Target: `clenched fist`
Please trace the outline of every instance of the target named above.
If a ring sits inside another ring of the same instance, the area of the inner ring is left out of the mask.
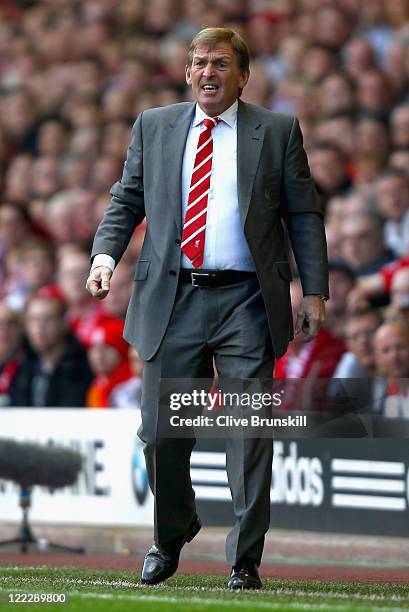
[[[109,292],[110,288],[110,280],[112,276],[112,272],[111,269],[105,266],[97,266],[91,271],[87,280],[86,287],[92,296],[98,299],[104,299]]]
[[[307,341],[316,337],[320,329],[325,318],[325,303],[320,296],[314,295],[306,295],[303,299],[298,309],[294,333],[297,334],[303,331]]]

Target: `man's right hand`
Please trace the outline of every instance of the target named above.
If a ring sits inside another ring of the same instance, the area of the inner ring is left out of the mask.
[[[110,288],[110,280],[112,276],[112,272],[111,269],[105,266],[96,266],[90,273],[86,284],[86,288],[90,293],[93,297],[100,300],[105,298],[109,292]]]

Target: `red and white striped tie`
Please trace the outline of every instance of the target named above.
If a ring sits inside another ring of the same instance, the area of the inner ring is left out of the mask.
[[[204,118],[203,123],[205,127],[201,132],[199,137],[189,192],[187,207],[184,222],[182,235],[181,250],[191,261],[195,269],[203,264],[208,196],[210,189],[210,183],[212,167],[213,146],[212,129],[222,120],[217,117],[213,119]]]

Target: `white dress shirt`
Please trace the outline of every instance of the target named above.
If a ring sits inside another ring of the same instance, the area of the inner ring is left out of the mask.
[[[207,210],[204,261],[202,269],[254,271],[255,267],[242,228],[238,200],[237,175],[237,114],[238,104],[237,99],[232,106],[218,116],[222,121],[212,129],[213,143],[213,149],[212,170]],[[197,104],[195,114],[188,135],[185,147],[182,170],[182,221],[185,216],[191,179],[200,131],[204,129],[203,121],[207,116]],[[115,265],[113,258],[105,254],[99,254],[94,259],[92,269],[103,264],[113,270]],[[181,268],[193,268],[191,261],[181,252]]]
[[[255,267],[241,225],[238,200],[237,175],[237,114],[238,104],[237,99],[232,106],[218,116],[222,121],[212,129],[213,145],[212,171],[208,199],[206,225],[204,259],[202,268],[220,270],[226,269],[235,270],[254,271]],[[196,104],[196,110],[186,143],[183,161],[182,174],[182,220],[184,220],[187,206],[189,190],[200,132],[204,129],[203,120],[208,117],[200,107]],[[193,268],[191,262],[186,255],[182,254],[181,268]]]

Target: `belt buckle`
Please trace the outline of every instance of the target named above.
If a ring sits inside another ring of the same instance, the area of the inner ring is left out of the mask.
[[[206,272],[191,272],[191,281],[193,286],[196,287],[200,287],[204,285],[198,284],[197,285],[197,280],[198,282],[200,278],[210,278],[210,273]]]

